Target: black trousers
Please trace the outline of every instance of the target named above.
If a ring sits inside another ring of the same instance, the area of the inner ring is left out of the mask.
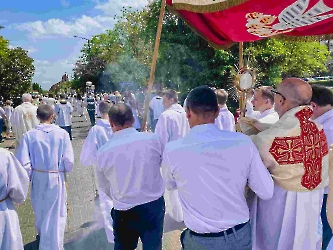
[[[163,196],[157,200],[137,206],[126,211],[122,211],[113,209],[111,211],[111,216],[113,220],[113,224],[115,240],[114,250],[133,250],[137,248],[138,240],[140,238],[143,246],[143,250],[162,250],[162,240],[165,209],[165,202]]]
[[[61,128],[67,131],[69,135],[71,141],[72,139],[72,126],[58,126]]]

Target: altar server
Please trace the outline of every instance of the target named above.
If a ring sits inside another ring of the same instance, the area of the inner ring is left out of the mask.
[[[149,104],[149,106],[153,113],[152,127],[152,131],[155,132],[156,125],[160,116],[165,109],[164,105],[163,104],[162,93],[161,91],[157,91],[156,94],[156,96],[152,98]]]
[[[96,125],[91,128],[83,146],[80,158],[82,166],[88,167],[91,166],[96,167],[97,163],[97,151],[111,138],[113,133],[108,119],[108,112],[111,106],[109,102],[102,101],[99,105],[99,111],[102,119],[98,120]],[[101,190],[97,184],[100,201],[100,206],[103,217],[104,226],[108,240],[112,244],[114,241],[112,222],[113,223],[110,213],[113,206],[112,200]]]
[[[71,103],[66,100],[66,96],[65,94],[61,94],[60,96],[60,100],[56,105],[54,109],[55,109],[55,113],[57,117],[56,122],[57,125],[61,128],[68,132],[71,141],[72,139],[72,116],[73,108],[71,104]]]
[[[0,250],[23,250],[23,244],[18,217],[13,202],[18,203],[22,203],[26,198],[28,192],[29,182],[28,174],[19,162],[10,151],[0,148],[0,223]]]
[[[215,124],[219,129],[232,132],[235,132],[235,119],[233,115],[228,109],[227,105],[226,105],[228,98],[228,92],[223,89],[219,89],[215,91],[215,92],[217,96],[217,99],[219,107],[219,116],[215,119]]]
[[[74,159],[72,146],[67,132],[55,125],[51,124],[54,117],[53,110],[49,105],[42,105],[38,107],[37,116],[41,123],[34,129],[26,133],[23,137],[22,142],[18,151],[18,159],[27,171],[31,181],[31,201],[35,217],[35,225],[40,239],[39,250],[63,250],[65,226],[67,217],[66,202],[67,198],[65,180],[65,173],[72,171]]]
[[[147,249],[162,250],[162,244],[163,226],[165,210],[165,205],[163,196],[165,188],[160,170],[161,158],[161,146],[157,135],[150,133],[138,132],[133,127],[134,119],[131,107],[125,104],[116,104],[110,108],[109,115],[110,124],[114,133],[111,139],[103,146],[99,150],[97,154],[97,169],[96,173],[100,187],[113,201],[114,207],[111,212],[113,223],[115,242],[114,250],[127,249],[136,249],[139,237],[140,237],[143,245],[143,249]]]
[[[220,130],[214,123],[219,113],[216,95],[213,90],[206,86],[202,86],[193,89],[188,95],[186,105],[186,113],[191,129],[188,135],[181,139],[168,143],[163,153],[162,172],[168,190],[178,190],[180,199],[184,214],[184,221],[187,228],[181,235],[182,249],[215,250],[223,249],[230,250],[240,249],[245,250],[251,250],[251,230],[249,220],[249,210],[244,196],[246,184],[263,199],[270,199],[273,194],[273,180],[261,160],[258,151],[250,138],[243,134]]]
[[[178,104],[178,95],[176,91],[172,90],[168,90],[163,93],[163,103],[166,110],[161,114],[159,118],[157,123],[155,132],[159,137],[161,142],[162,150],[163,151],[167,143],[184,137],[189,133],[190,129],[187,118],[186,119],[186,114],[182,106]],[[168,191],[168,195],[171,207],[169,214],[173,219],[179,222],[184,220],[183,214],[177,190]]]
[[[37,107],[32,104],[32,96],[27,93],[22,95],[22,101],[23,103],[15,108],[13,113],[10,119],[10,121],[12,125],[13,132],[15,135],[15,151],[16,153],[18,149],[23,136],[26,132],[34,128],[39,123],[36,112],[37,112]]]
[[[333,145],[333,92],[329,89],[324,86],[312,85],[312,94],[311,105],[313,110],[313,114],[312,119],[322,125],[327,139],[328,145]],[[326,213],[326,207],[328,192],[328,188],[325,188],[325,191],[322,208],[321,215],[323,227],[323,240],[322,249],[325,250],[332,237],[332,231],[328,223]]]
[[[311,86],[305,81],[295,78],[289,78],[282,81],[274,91],[274,107],[280,118],[277,122],[268,129],[251,137],[258,149],[265,165],[269,170],[274,180],[274,194],[272,199],[266,201],[259,199],[256,208],[257,212],[252,219],[253,233],[253,250],[265,250],[269,249],[280,250],[321,250],[322,233],[320,215],[325,187],[328,185],[328,148],[325,133],[322,126],[310,120],[313,112],[308,106],[311,100],[312,94]]]

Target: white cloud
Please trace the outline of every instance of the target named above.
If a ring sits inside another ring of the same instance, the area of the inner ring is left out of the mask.
[[[65,8],[69,7],[69,1],[63,0],[61,0],[61,6],[65,7]]]
[[[105,16],[100,16],[91,17],[84,15],[77,19],[67,22],[63,20],[54,18],[48,20],[44,22],[40,21],[30,22],[19,24],[15,24],[14,27],[20,30],[29,32],[30,36],[34,38],[51,37],[56,36],[71,37],[74,35],[82,35],[90,33],[102,32],[107,29],[111,29],[115,23],[114,18]]]
[[[25,48],[22,46],[15,46],[10,44],[9,43],[8,48],[11,49],[15,48],[20,47],[27,51],[28,51],[29,55],[30,54],[34,53],[38,51],[36,48],[31,47]]]
[[[142,8],[148,4],[148,0],[120,0],[122,1],[116,0],[109,0],[106,2],[102,3],[98,3],[95,7],[96,9],[100,9],[101,10],[106,14],[111,15],[115,15],[119,14],[122,8],[125,7],[131,7],[135,9],[137,9]]]

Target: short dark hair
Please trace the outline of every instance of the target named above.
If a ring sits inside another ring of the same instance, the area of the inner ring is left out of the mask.
[[[207,86],[200,86],[191,90],[191,91],[188,95],[186,102],[186,106],[195,113],[201,115],[206,115],[206,113],[215,113],[219,110],[218,106],[217,99],[215,92],[210,88]]]
[[[66,95],[64,94],[60,94],[60,98],[62,99],[66,99]]]
[[[111,121],[117,125],[120,126],[122,126],[133,123],[134,121],[133,113],[131,107],[128,106],[128,105],[121,103],[120,104],[116,104],[111,107],[108,113],[109,119]]]
[[[322,107],[328,105],[329,105],[333,106],[333,92],[329,89],[324,86],[318,85],[312,85],[312,97],[311,102],[313,102]]]
[[[37,110],[37,118],[41,121],[48,121],[54,113],[54,111],[52,107],[48,105],[44,104],[42,105],[40,105]]]
[[[102,101],[99,105],[99,109],[100,113],[104,114],[108,114],[109,111],[111,107],[111,103],[110,102]]]
[[[165,96],[169,99],[173,99],[172,98],[174,99],[174,103],[178,103],[178,95],[176,91],[171,89],[167,90],[166,89],[163,93],[163,96]]]
[[[273,88],[269,86],[262,86],[258,88],[254,91],[259,91],[261,94],[263,99],[268,100],[269,100],[271,104],[274,104],[274,95],[272,91]]]
[[[223,105],[225,105],[227,101],[228,97],[228,92],[223,89],[219,89],[215,91],[217,98],[217,100],[218,104]]]
[[[55,96],[51,93],[50,92],[48,96],[50,97],[48,98],[53,98]]]

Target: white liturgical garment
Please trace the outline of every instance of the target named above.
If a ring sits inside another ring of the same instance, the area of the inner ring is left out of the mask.
[[[70,102],[62,103],[60,102],[55,105],[55,115],[57,115],[57,119],[56,124],[60,126],[71,126],[72,124],[72,119],[71,115],[73,111],[73,108]]]
[[[261,123],[266,124],[272,124],[276,123],[279,119],[279,115],[278,114],[274,109],[275,108],[271,108],[259,114],[261,115],[257,116],[257,120]]]
[[[229,111],[227,107],[223,107],[225,108],[220,108],[219,116],[216,118],[215,123],[215,124],[219,129],[232,132],[235,132],[235,122],[234,115]]]
[[[10,151],[0,148],[0,200],[4,200],[0,202],[0,250],[23,250],[23,244],[19,221],[13,202],[18,203],[22,203],[26,198],[28,192],[29,182],[28,174],[19,162]]]
[[[165,186],[160,172],[161,160],[161,146],[157,134],[139,132],[132,128],[127,128],[114,133],[112,139],[98,150],[97,157],[98,162],[96,171],[99,184],[104,193],[110,196],[113,201],[115,210],[127,210],[136,206],[157,200],[164,194]]]
[[[153,110],[154,120],[159,119],[159,117],[165,109],[164,104],[163,106],[163,101],[162,97],[158,96],[155,96],[150,102],[149,107]]]
[[[163,155],[162,170],[166,185],[168,190],[178,189],[181,202],[184,214],[184,220],[186,225],[189,229],[198,233],[209,233],[220,232],[249,220],[249,209],[246,202],[245,195],[246,184],[263,199],[270,199],[273,194],[273,181],[268,171],[261,160],[258,151],[250,138],[240,133],[230,132],[220,130],[213,124],[207,124],[194,126],[185,138],[167,144]]]
[[[247,100],[246,105],[246,110],[245,117],[253,118],[254,119],[258,119],[258,116],[260,116],[260,112],[258,111],[254,111],[253,104],[252,105],[251,100]]]
[[[37,118],[37,107],[32,104],[33,103],[27,102],[22,103],[22,104],[15,108],[13,113],[10,119],[12,127],[13,132],[15,135],[15,140],[16,144],[15,151],[16,153],[18,149],[23,136],[26,132],[34,128],[39,122]]]
[[[37,231],[40,236],[40,241],[39,250],[63,250],[65,228],[67,216],[66,202],[67,198],[65,183],[65,172],[72,171],[74,160],[73,148],[67,132],[56,125],[52,125],[40,124],[34,129],[26,133],[23,137],[17,156],[18,159],[29,174],[31,182],[31,201],[36,219],[35,225]]]
[[[162,149],[162,153],[165,147],[166,143],[185,137],[189,133],[190,129],[188,121],[186,117],[186,114],[183,108],[178,104],[174,104],[161,114],[157,123],[156,127],[155,132],[159,137],[161,142]]]

